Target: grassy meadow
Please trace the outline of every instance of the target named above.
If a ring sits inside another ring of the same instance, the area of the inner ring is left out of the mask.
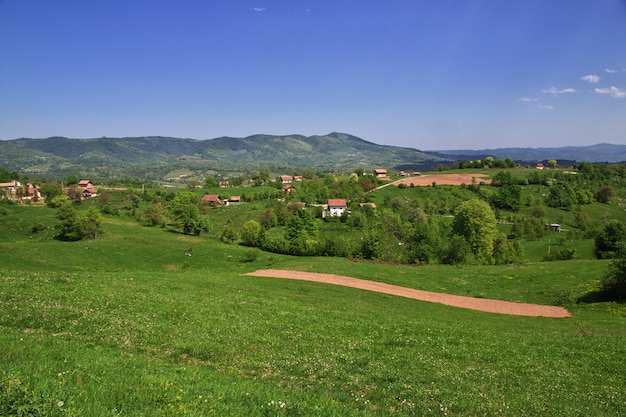
[[[186,236],[140,225],[126,216],[105,216],[102,235],[95,241],[65,242],[54,240],[55,211],[49,208],[2,205],[7,210],[0,217],[0,415],[70,416],[337,416],[426,415],[449,416],[602,416],[626,414],[626,305],[618,303],[578,303],[577,298],[595,290],[609,263],[587,259],[557,262],[527,262],[506,266],[397,266],[335,258],[289,257],[220,242],[212,236]],[[245,276],[249,272],[266,267],[341,274],[426,290],[487,298],[565,306],[574,316],[567,319],[520,317],[479,312],[331,285]],[[29,233],[35,222],[49,226],[39,233]]]

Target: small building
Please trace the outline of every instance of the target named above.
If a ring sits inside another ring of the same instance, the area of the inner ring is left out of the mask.
[[[347,199],[337,198],[339,199],[328,199],[328,214],[332,217],[338,217],[342,216],[347,208]]]
[[[548,225],[551,231],[556,232],[560,232],[562,229],[560,224],[553,223]]]
[[[219,187],[222,188],[226,188],[230,186],[229,181],[220,181],[219,183]]]
[[[86,188],[82,193],[82,197],[83,199],[87,199],[92,198],[97,196],[97,192],[95,188]]]
[[[85,189],[89,189],[94,188],[94,187],[90,180],[80,180],[78,184],[79,187]]]
[[[294,185],[288,184],[283,187],[283,191],[286,195],[287,194],[291,192],[296,190],[297,189],[293,186]]]
[[[281,183],[286,184],[291,183],[293,181],[293,177],[288,175],[284,175],[280,177]]]
[[[544,169],[544,165],[541,163],[537,163],[536,168],[537,169],[542,170]]]
[[[205,194],[202,199],[203,202],[208,205],[213,207],[216,206],[220,206],[222,205],[222,201],[219,196],[220,195],[214,194]]]
[[[379,178],[386,178],[387,176],[387,170],[385,169],[375,169],[374,172],[375,176]]]
[[[298,182],[302,182],[303,178],[302,176],[294,176],[293,179],[293,181]]]
[[[232,203],[240,203],[241,201],[241,197],[239,196],[232,196],[229,198],[229,202]]]

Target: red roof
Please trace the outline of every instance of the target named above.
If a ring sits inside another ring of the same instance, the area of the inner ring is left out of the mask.
[[[331,207],[347,207],[347,200],[345,199],[329,199],[328,202],[328,206]]]
[[[204,195],[202,200],[206,202],[220,202],[219,195],[215,194],[207,194],[205,195]]]
[[[240,202],[240,196],[231,196],[229,200],[231,202]]]

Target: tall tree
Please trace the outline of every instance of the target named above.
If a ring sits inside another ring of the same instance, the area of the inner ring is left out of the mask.
[[[475,260],[478,264],[489,264],[493,263],[493,246],[496,235],[496,218],[490,206],[484,201],[476,199],[472,199],[461,203],[455,211],[455,216],[453,222],[453,232],[458,235],[463,236],[468,243]]]

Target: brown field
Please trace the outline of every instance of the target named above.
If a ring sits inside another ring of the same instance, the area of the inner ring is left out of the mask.
[[[561,318],[572,317],[568,310],[562,307],[531,304],[454,295],[412,289],[384,283],[331,274],[327,274],[285,270],[259,270],[246,274],[250,276],[300,280],[337,285],[377,292],[418,300],[462,308],[492,313],[536,317],[548,317]]]
[[[486,179],[487,175],[485,174],[433,174],[429,175],[426,175],[404,178],[393,183],[397,186],[402,183],[408,186],[412,184],[416,186],[430,186],[434,181],[438,185],[454,185],[459,186],[462,184],[471,185],[474,178],[476,184],[483,182],[488,184],[492,181],[490,179]]]

